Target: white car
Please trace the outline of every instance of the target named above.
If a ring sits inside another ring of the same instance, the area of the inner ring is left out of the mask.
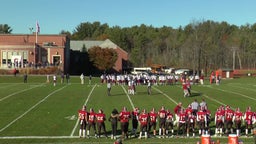
[[[184,73],[185,74],[190,74],[191,70],[189,69],[178,69],[174,71],[174,74],[179,75]]]

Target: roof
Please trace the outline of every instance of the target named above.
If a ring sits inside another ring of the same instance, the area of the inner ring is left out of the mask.
[[[83,46],[84,46],[88,49],[95,46],[98,46],[104,42],[105,41],[89,41],[83,40],[85,41],[79,41],[71,40],[70,43],[70,49],[77,51],[82,51]]]
[[[110,40],[108,39],[107,39],[100,45],[98,45],[102,48],[111,48],[115,49],[119,47],[118,46]]]
[[[115,49],[119,48],[119,49],[126,53],[127,53],[127,52],[120,48],[119,47],[119,46],[112,42],[111,40],[107,39],[104,41],[97,41],[81,40],[82,41],[72,40],[70,42],[70,49],[77,51],[82,51],[83,46],[85,46],[87,50],[93,47],[98,46],[102,48],[111,48]]]

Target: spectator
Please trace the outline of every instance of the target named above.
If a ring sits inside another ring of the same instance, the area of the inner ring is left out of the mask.
[[[68,72],[66,75],[66,80],[68,85],[70,81],[70,76]]]
[[[84,83],[84,77],[83,72],[80,76],[82,86]]]
[[[24,83],[27,83],[27,80],[28,76],[26,72],[24,75]]]
[[[111,88],[111,81],[109,79],[107,82],[107,92],[108,96],[112,95],[110,94]]]

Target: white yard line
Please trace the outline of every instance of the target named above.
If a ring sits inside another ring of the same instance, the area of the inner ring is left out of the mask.
[[[152,88],[159,92],[167,98],[177,105],[178,105],[178,102],[173,99],[166,94],[160,90],[154,87]]]
[[[37,86],[36,86],[26,89],[24,89],[20,91],[10,94],[0,99],[0,102],[10,97],[23,92],[30,90],[37,87],[42,86],[42,84]]]
[[[205,94],[201,95],[211,100],[212,101],[213,101],[221,105],[226,106],[227,104],[221,102]],[[197,92],[199,91],[192,90],[192,91]],[[231,109],[235,109],[234,108],[230,106]]]
[[[48,95],[44,98],[34,105],[29,109],[21,115],[15,119],[7,125],[0,130],[1,133],[3,131],[10,126],[18,120],[24,116],[40,104],[45,101],[48,97],[61,90],[65,88],[67,86],[63,86],[65,87],[62,87],[54,91]]]
[[[256,101],[256,98],[253,98],[249,96],[239,93],[230,91],[217,88],[215,88],[208,86],[209,88],[214,89],[225,92],[234,94],[239,95],[246,98]]]
[[[237,86],[232,85],[228,85],[228,86],[236,88],[239,88],[251,91],[256,92],[255,88],[251,89],[253,88],[248,88]]]
[[[135,108],[135,107],[129,95],[123,85],[122,86],[122,87],[124,91],[125,92],[127,97],[128,97],[128,101],[129,100],[131,105],[134,110]]]
[[[87,104],[91,95],[97,84],[95,84],[91,90],[84,104],[84,105],[88,105]],[[79,118],[78,118],[76,123],[70,135],[70,137],[74,137],[73,136],[77,127],[79,123]]]
[[[17,83],[13,84],[13,83],[7,85],[2,83],[0,85],[0,89],[4,89],[9,87],[13,87],[19,84]],[[22,82],[22,84],[23,84],[23,83]],[[2,85],[3,85],[3,86],[2,87]]]
[[[221,102],[205,94],[201,95],[205,97],[208,99],[210,99],[210,100],[215,102],[221,105],[222,105],[226,106],[227,104]],[[192,90],[190,91],[195,92],[199,93],[199,91]],[[231,107],[229,108],[233,109],[235,108]],[[180,88],[182,88],[181,86]],[[178,87],[178,86],[177,85],[177,87]]]

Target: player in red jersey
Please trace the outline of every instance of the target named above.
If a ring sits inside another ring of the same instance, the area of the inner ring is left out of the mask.
[[[159,119],[159,136],[161,137],[162,134],[163,136],[164,138],[165,136],[165,130],[166,116],[166,111],[164,107],[165,106],[162,106],[158,113]]]
[[[233,121],[235,125],[236,131],[237,136],[240,136],[241,132],[241,127],[243,114],[240,110],[240,108],[236,108],[236,111],[234,112]]]
[[[219,107],[216,112],[215,115],[215,123],[216,127],[215,132],[215,136],[219,135],[222,136],[224,124],[224,114],[225,116],[224,110],[223,112],[221,107]]]
[[[148,136],[147,132],[147,128],[149,117],[148,113],[147,115],[145,108],[140,115],[139,114],[138,119],[140,123],[140,130],[139,139],[143,138],[142,137],[142,132],[146,133],[145,134],[145,138],[149,137]]]
[[[180,101],[178,104],[174,109],[175,118],[174,125],[178,124],[178,116],[182,107],[182,103]]]
[[[135,137],[137,137],[136,133],[138,126],[138,120],[139,112],[139,108],[135,107],[137,108],[133,108],[135,109],[131,112],[132,124],[132,135],[133,133]]]
[[[184,136],[185,135],[186,127],[187,116],[184,109],[181,109],[181,110],[178,116],[179,117],[178,121],[177,136],[180,134],[180,129],[182,129],[182,135]]]
[[[149,114],[150,119],[149,119],[148,134],[150,134],[151,128],[152,126],[153,128],[153,135],[155,138],[156,134],[156,126],[157,118],[158,114],[155,112],[155,108],[152,108],[152,109]]]
[[[192,132],[193,137],[195,137],[195,126],[196,118],[192,113],[192,111],[189,111],[186,113],[187,117],[186,121],[187,125],[187,137],[189,137],[190,129]]]
[[[190,113],[189,112],[193,113],[193,110],[191,104],[189,104],[185,111],[186,114]]]
[[[90,137],[90,128],[92,127],[94,131],[95,137],[97,137],[96,126],[96,114],[93,109],[94,108],[90,108],[90,110],[88,118],[88,123],[87,136]]]
[[[173,137],[174,131],[174,123],[173,125],[174,121],[174,115],[169,111],[171,110],[167,110],[166,123],[166,129],[165,127],[166,131],[166,134],[169,138],[169,131],[171,131]]]
[[[86,137],[86,129],[88,118],[87,119],[88,116],[86,110],[86,106],[83,106],[81,110],[78,111],[79,122],[80,124],[79,137],[81,138],[82,137]]]
[[[131,114],[128,110],[127,112],[127,108],[125,106],[121,112],[120,111],[119,117],[121,124],[122,138],[125,139],[123,138],[128,138],[128,134],[129,120],[131,118]]]
[[[229,107],[231,106],[226,106],[225,115],[225,132],[228,136],[229,133],[233,133],[233,128],[232,127],[233,123],[232,119],[233,120],[234,111]]]
[[[199,135],[204,134],[205,133],[205,129],[207,125],[206,122],[207,122],[207,118],[206,114],[203,110],[203,108],[200,108],[198,112],[197,113],[197,121],[199,129]]]
[[[96,113],[96,117],[98,132],[98,137],[102,136],[101,135],[101,129],[103,129],[105,136],[106,138],[107,136],[107,134],[105,124],[106,117],[105,114],[104,114],[102,109],[101,108],[97,114]]]
[[[183,90],[184,94],[184,98],[185,97],[189,96],[188,86],[187,83],[183,82],[182,85]]]
[[[248,132],[250,128],[251,132],[252,133],[253,133],[252,130],[253,130],[253,126],[252,121],[253,123],[254,112],[251,111],[251,107],[248,107],[244,115],[244,119],[246,126],[245,134],[248,136]]]

